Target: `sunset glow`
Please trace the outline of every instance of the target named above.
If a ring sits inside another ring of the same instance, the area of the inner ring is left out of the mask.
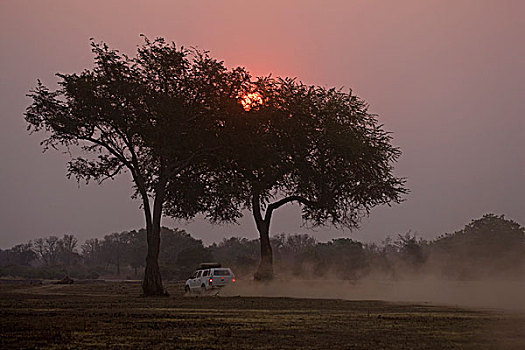
[[[257,92],[252,92],[242,96],[240,101],[243,106],[244,110],[247,111],[251,110],[254,106],[260,105],[264,102],[263,101],[261,94]]]

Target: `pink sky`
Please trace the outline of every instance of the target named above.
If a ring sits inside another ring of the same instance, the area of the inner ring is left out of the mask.
[[[89,44],[90,36],[132,54],[140,42],[139,33],[152,37],[162,36],[181,45],[210,50],[213,56],[224,60],[228,66],[243,65],[255,75],[292,76],[310,84],[351,88],[368,102],[386,128],[394,133],[394,144],[401,147],[404,155],[396,167],[396,173],[407,178],[411,193],[403,205],[375,209],[359,231],[349,233],[327,228],[313,232],[302,228],[297,208],[292,207],[279,210],[272,225],[272,233],[310,233],[323,240],[346,235],[364,241],[378,240],[413,229],[426,239],[458,229],[471,220],[489,212],[500,213],[525,225],[525,131],[524,116],[525,76],[525,18],[525,2],[521,1],[313,1],[30,1],[15,0],[0,2],[1,72],[0,117],[0,221],[2,225],[0,247],[4,248],[36,237],[72,233],[83,239],[144,226],[138,204],[129,198],[131,192],[130,179],[125,176],[101,187],[94,185],[80,187],[65,178],[66,156],[55,152],[41,154],[37,136],[27,136],[22,114],[30,101],[24,96],[39,78],[53,87],[55,72],[74,72],[90,66],[92,59]],[[186,227],[190,233],[208,243],[233,235],[257,237],[250,215],[237,226],[212,227],[198,219]],[[165,219],[166,226],[182,225]]]

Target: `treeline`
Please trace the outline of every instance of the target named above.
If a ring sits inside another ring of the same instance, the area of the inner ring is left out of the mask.
[[[276,269],[283,275],[309,279],[321,278],[355,280],[365,277],[395,279],[427,276],[463,280],[491,277],[510,278],[522,278],[525,272],[525,229],[515,222],[493,214],[487,214],[481,218],[473,221],[457,232],[443,235],[432,241],[423,240],[411,232],[392,238],[388,238],[379,244],[373,243],[366,244],[347,238],[335,239],[325,243],[318,242],[307,234],[274,236],[271,241],[275,256]],[[258,242],[245,239],[231,238],[211,246],[212,255],[241,273],[247,273],[256,268]]]
[[[0,276],[7,276],[33,278],[61,278],[67,275],[74,278],[95,279],[102,277],[133,279],[141,278],[145,264],[145,258],[147,249],[146,230],[142,229],[106,235],[103,239],[88,239],[83,244],[79,244],[78,239],[72,235],[65,235],[61,238],[51,236],[34,240],[24,244],[20,244],[6,250],[0,250]],[[209,249],[205,248],[201,240],[195,239],[183,230],[162,228],[161,233],[162,244],[160,255],[160,261],[165,279],[179,279],[189,275],[202,259],[211,260]]]
[[[398,278],[421,275],[432,275],[455,279],[479,279],[487,276],[514,277],[525,273],[525,229],[515,222],[493,214],[489,214],[466,225],[462,230],[441,236],[432,241],[426,241],[409,232],[386,240],[379,244],[366,244],[347,238],[334,239],[323,244],[308,234],[278,235],[270,238],[274,254],[277,276],[295,276],[299,278],[327,278],[355,280],[365,277]],[[42,238],[4,250],[0,250],[0,276],[16,276],[30,278],[60,278],[66,275],[75,278],[115,278],[138,279],[142,277],[146,251],[146,230],[110,234],[101,239],[90,239],[80,245],[74,235],[65,235],[61,238],[53,236]],[[257,268],[260,256],[259,241],[233,237],[207,247],[183,230],[163,228],[161,234],[160,268],[165,280],[181,280],[187,278],[199,262],[216,261],[232,268],[238,276],[249,278]]]

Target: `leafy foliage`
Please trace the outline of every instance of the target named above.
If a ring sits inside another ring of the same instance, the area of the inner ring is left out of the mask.
[[[305,85],[292,79],[275,79],[269,77],[256,80],[251,89],[261,94],[263,101],[244,113],[241,117],[234,115],[226,123],[224,137],[224,149],[219,158],[222,173],[213,175],[220,177],[220,181],[214,181],[213,185],[223,187],[218,193],[229,193],[228,202],[241,214],[241,209],[248,208],[257,211],[253,206],[258,206],[270,213],[282,205],[294,201],[302,204],[303,219],[315,226],[331,223],[337,226],[356,227],[361,215],[368,212],[375,205],[400,201],[402,193],[407,193],[403,186],[404,180],[395,177],[392,173],[392,165],[399,157],[400,151],[390,144],[391,136],[378,124],[374,115],[368,113],[366,104],[354,95],[337,90]]]
[[[230,217],[239,217],[246,208],[252,211],[261,240],[261,269],[255,274],[256,279],[272,279],[272,254],[269,237],[269,228],[273,212],[287,203],[300,203],[304,222],[316,226],[331,224],[337,227],[356,228],[362,215],[367,215],[373,206],[398,202],[406,191],[403,180],[393,175],[393,163],[400,157],[400,151],[390,144],[391,137],[378,123],[375,116],[369,113],[366,103],[353,94],[334,89],[306,85],[293,79],[265,77],[253,82],[246,93],[257,98],[244,98],[244,111],[239,114],[232,113],[225,121],[220,152],[206,177],[206,206],[216,212],[228,212]]]
[[[30,95],[34,103],[27,109],[26,120],[31,132],[46,131],[50,136],[42,142],[44,147],[77,146],[86,153],[68,162],[68,176],[73,176],[80,180],[101,182],[118,174],[125,169],[130,171],[135,182],[136,195],[145,193],[155,194],[158,190],[155,186],[169,179],[176,182],[186,168],[190,168],[196,157],[210,151],[216,127],[232,105],[238,108],[236,101],[239,90],[248,78],[247,73],[241,68],[228,71],[222,63],[209,57],[207,53],[177,47],[172,43],[168,44],[161,38],[151,41],[147,39],[133,59],[105,45],[92,42],[92,50],[95,55],[95,69],[71,74],[56,74],[61,79],[58,91],[51,91],[40,82]],[[188,217],[195,213],[178,211],[179,215]]]
[[[79,181],[95,181],[100,183],[128,170],[133,180],[134,196],[141,198],[146,223],[148,250],[146,270],[143,286],[145,295],[159,295],[164,293],[158,265],[161,220],[165,202],[170,198],[171,207],[169,214],[178,218],[190,218],[208,208],[202,205],[201,175],[205,159],[217,149],[217,139],[226,114],[243,108],[236,102],[239,92],[250,78],[242,68],[227,70],[222,63],[210,57],[207,52],[177,48],[174,43],[167,43],[161,38],[151,41],[147,37],[134,58],[109,48],[106,44],[91,43],[94,57],[94,68],[71,74],[56,74],[60,78],[58,91],[51,91],[40,82],[29,95],[34,102],[26,109],[25,119],[31,132],[45,132],[47,136],[42,143],[44,149],[64,147],[74,156],[68,164],[68,177],[74,177]],[[215,211],[212,215],[217,219],[230,220],[234,218],[229,211]]]
[[[525,265],[523,258],[525,254],[525,228],[513,221],[507,219],[502,215],[486,214],[482,218],[472,221],[462,229],[452,234],[445,234],[431,244],[431,262],[444,273],[454,275],[459,278],[476,278],[487,275],[507,273],[512,274],[516,271],[525,272]]]

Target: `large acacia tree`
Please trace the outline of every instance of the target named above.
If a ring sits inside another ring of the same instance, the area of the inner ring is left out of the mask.
[[[204,167],[202,162],[217,149],[217,140],[224,115],[240,109],[237,98],[249,78],[242,68],[227,70],[222,63],[209,57],[207,53],[177,47],[160,39],[147,40],[138,48],[136,57],[129,57],[103,44],[92,43],[94,67],[75,74],[58,74],[60,87],[53,92],[39,82],[29,96],[34,100],[24,115],[31,132],[43,132],[48,136],[42,143],[45,149],[65,147],[73,156],[68,165],[68,175],[80,180],[102,182],[126,171],[132,176],[135,197],[140,199],[145,218],[148,246],[143,286],[144,295],[160,295],[164,293],[158,262],[161,221],[167,197],[181,208],[172,214],[186,219],[205,209],[198,198],[202,191],[179,191],[180,188],[198,188]]]
[[[393,175],[393,165],[400,155],[399,149],[391,145],[391,137],[378,122],[375,115],[369,113],[367,104],[351,92],[306,85],[291,79],[276,79],[270,77],[259,79],[250,86],[241,116],[233,115],[227,120],[222,140],[223,148],[209,188],[216,188],[205,197],[208,201],[217,194],[222,201],[208,203],[212,207],[229,205],[229,209],[240,215],[243,209],[251,210],[260,236],[261,250],[261,261],[255,276],[259,281],[273,278],[273,261],[269,235],[271,219],[275,210],[289,203],[297,203],[301,206],[303,221],[314,226],[329,224],[339,227],[356,228],[362,216],[367,215],[372,207],[399,201],[405,192],[404,180]]]

